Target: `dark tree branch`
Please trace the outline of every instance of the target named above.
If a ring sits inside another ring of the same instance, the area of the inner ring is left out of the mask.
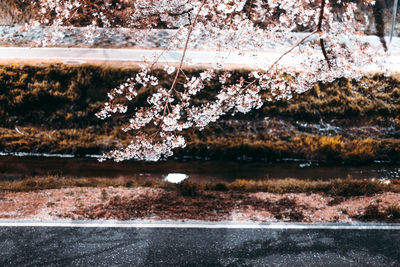
[[[373,13],[375,21],[375,27],[377,32],[377,36],[378,36],[385,51],[387,51],[387,46],[386,42],[384,38],[385,35],[384,30],[385,26],[384,15],[385,1],[383,0],[377,0],[374,6],[373,7]]]
[[[318,32],[321,32],[322,30],[323,15],[325,6],[325,0],[322,0],[321,3],[320,14],[317,28]],[[323,38],[320,38],[320,44],[322,51],[324,57],[327,62],[329,69],[331,69],[331,65],[329,60],[327,52],[325,47],[324,40]]]
[[[323,16],[325,5],[325,0],[322,0],[321,3],[320,14],[318,24],[318,28],[317,26],[318,31],[321,31],[322,27]]]
[[[329,69],[331,69],[331,64],[329,60],[327,52],[325,46],[324,41],[321,37],[320,40],[320,44],[324,58],[326,59],[328,66]]]

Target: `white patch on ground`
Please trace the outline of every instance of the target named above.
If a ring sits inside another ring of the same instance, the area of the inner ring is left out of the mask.
[[[179,183],[183,181],[189,177],[188,175],[180,173],[170,173],[163,179],[166,181],[171,183],[175,183],[175,184]]]

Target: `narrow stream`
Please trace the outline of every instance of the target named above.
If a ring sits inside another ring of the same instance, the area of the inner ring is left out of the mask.
[[[349,176],[357,179],[366,178],[387,179],[400,178],[400,165],[373,164],[365,166],[323,165],[318,166],[296,162],[267,163],[261,162],[231,161],[165,161],[153,163],[128,161],[119,163],[111,161],[99,162],[93,158],[68,158],[46,157],[29,157],[1,156],[0,161],[0,180],[12,180],[35,176],[57,175],[71,177],[105,177],[119,179],[139,178],[154,179],[161,179],[169,173],[183,173],[189,175],[189,180],[198,182],[203,181],[213,181],[220,180],[229,182],[238,179],[262,179],[277,178],[320,179],[345,178]]]

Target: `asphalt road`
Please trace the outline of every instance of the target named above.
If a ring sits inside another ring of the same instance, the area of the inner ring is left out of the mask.
[[[400,266],[400,230],[375,230],[291,229],[237,229],[171,228],[122,228],[42,227],[0,227],[0,266],[375,266]]]

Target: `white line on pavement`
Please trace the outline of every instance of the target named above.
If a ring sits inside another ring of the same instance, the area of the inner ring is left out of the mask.
[[[308,229],[345,230],[400,230],[400,224],[372,223],[316,223],[312,224],[298,223],[244,223],[222,222],[176,222],[170,221],[162,222],[140,222],[94,221],[44,221],[23,221],[19,220],[11,221],[0,220],[0,227],[69,227],[92,228],[194,228],[217,229],[300,229]]]

